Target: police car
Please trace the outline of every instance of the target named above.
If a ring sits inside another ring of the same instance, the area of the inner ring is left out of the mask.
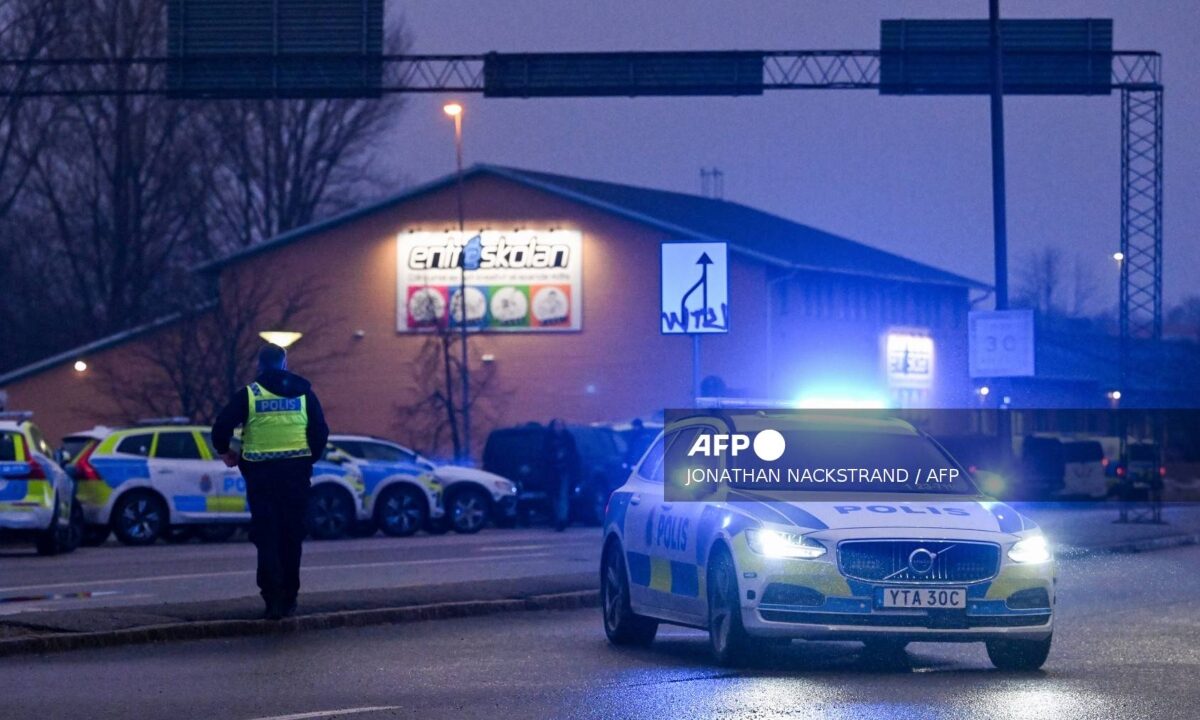
[[[517,510],[517,489],[514,483],[496,474],[468,467],[435,464],[411,449],[384,439],[362,435],[336,434],[330,436],[330,443],[362,463],[369,504],[382,497],[383,503],[376,503],[377,513],[393,514],[397,507],[407,506],[411,521],[402,527],[409,528],[420,520],[436,531],[439,527],[439,518],[444,518],[449,527],[460,533],[476,533],[492,519],[499,524],[510,524],[515,521]],[[424,506],[415,493],[410,492],[405,485],[397,485],[406,477],[437,481],[441,499],[428,497]],[[401,526],[381,516],[377,524],[390,534],[395,534]],[[437,513],[427,518],[420,518],[420,512],[426,505]],[[406,497],[393,497],[397,493],[403,493]]]
[[[1005,505],[989,501],[972,486],[966,472],[937,443],[900,419],[818,419],[747,412],[699,417],[668,425],[608,504],[601,567],[604,630],[613,644],[649,644],[661,621],[707,629],[715,658],[728,665],[746,660],[758,639],[835,639],[864,641],[870,651],[896,658],[911,641],[983,641],[994,665],[1007,669],[1036,669],[1043,664],[1050,650],[1056,574],[1048,543],[1036,525]],[[691,483],[675,473],[688,472],[696,447],[719,448],[703,439],[741,437],[745,446],[764,433],[765,459],[789,449],[785,459],[808,456],[813,467],[883,468],[919,464],[960,478],[952,485],[856,484],[852,492],[809,485],[803,490],[764,491],[743,481]],[[685,485],[693,495],[666,502],[664,467],[671,493]]]
[[[82,518],[79,506],[75,501],[75,483],[53,458],[53,454],[42,433],[31,420],[31,413],[0,412],[0,536],[31,537],[39,555],[52,555],[72,551],[79,545],[82,529]]]
[[[89,542],[98,545],[112,532],[125,545],[149,545],[160,539],[182,539],[189,530],[212,542],[227,539],[249,519],[244,480],[237,468],[227,468],[212,446],[208,426],[186,424],[186,420],[161,419],[130,428],[88,430],[91,437],[68,467],[75,478]],[[308,512],[309,531],[316,539],[334,539],[344,536],[356,519],[366,518],[361,473],[353,462],[334,456],[315,463]]]

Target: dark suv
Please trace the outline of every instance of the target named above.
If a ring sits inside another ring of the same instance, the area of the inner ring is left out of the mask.
[[[522,516],[527,518],[538,513],[552,515],[558,486],[558,480],[552,456],[552,446],[548,427],[539,423],[529,423],[524,425],[496,430],[489,434],[483,457],[484,469],[510,479],[517,485],[519,506]],[[613,429],[607,427],[571,425],[566,428],[575,446],[575,467],[571,468],[570,520],[598,526],[602,521],[609,494],[627,478],[628,466],[624,461],[624,446]]]

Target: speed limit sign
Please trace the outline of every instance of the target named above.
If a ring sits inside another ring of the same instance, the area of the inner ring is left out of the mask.
[[[969,313],[969,371],[972,378],[1025,377],[1035,375],[1034,317],[1032,310],[1008,310],[1004,311],[978,311]]]

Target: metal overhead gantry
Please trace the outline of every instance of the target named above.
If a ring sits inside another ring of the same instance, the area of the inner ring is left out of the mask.
[[[303,64],[314,87],[320,87],[321,62],[338,61],[330,80],[345,81],[348,61],[360,61],[365,84],[344,94],[349,97],[376,96],[382,93],[481,93],[486,97],[758,95],[767,90],[888,90],[880,83],[884,50],[773,51],[422,55],[234,55],[230,56],[33,59],[0,59],[0,95],[69,96],[168,95],[175,97],[304,97],[292,87],[223,88],[218,84],[180,92],[178,77],[188,78],[191,67],[207,72],[216,62],[250,77],[261,77],[263,63]],[[1109,82],[1101,88],[1092,86],[1077,94],[1121,93],[1121,229],[1120,325],[1123,349],[1134,338],[1161,338],[1162,329],[1163,84],[1161,55],[1152,51],[1088,51],[1091,62],[1109,64]],[[1122,381],[1127,380],[1126,350],[1122,356]],[[104,68],[125,67],[126,73],[98,72]],[[1005,60],[1022,52],[1005,50]],[[1046,50],[1026,53],[1046,56]]]

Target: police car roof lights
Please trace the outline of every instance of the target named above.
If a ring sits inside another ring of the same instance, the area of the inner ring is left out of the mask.
[[[136,425],[141,426],[168,425],[187,425],[192,424],[191,419],[183,416],[173,416],[169,417],[154,417],[138,419]]]
[[[20,422],[30,420],[34,415],[33,411],[0,411],[0,420],[6,420]]]

